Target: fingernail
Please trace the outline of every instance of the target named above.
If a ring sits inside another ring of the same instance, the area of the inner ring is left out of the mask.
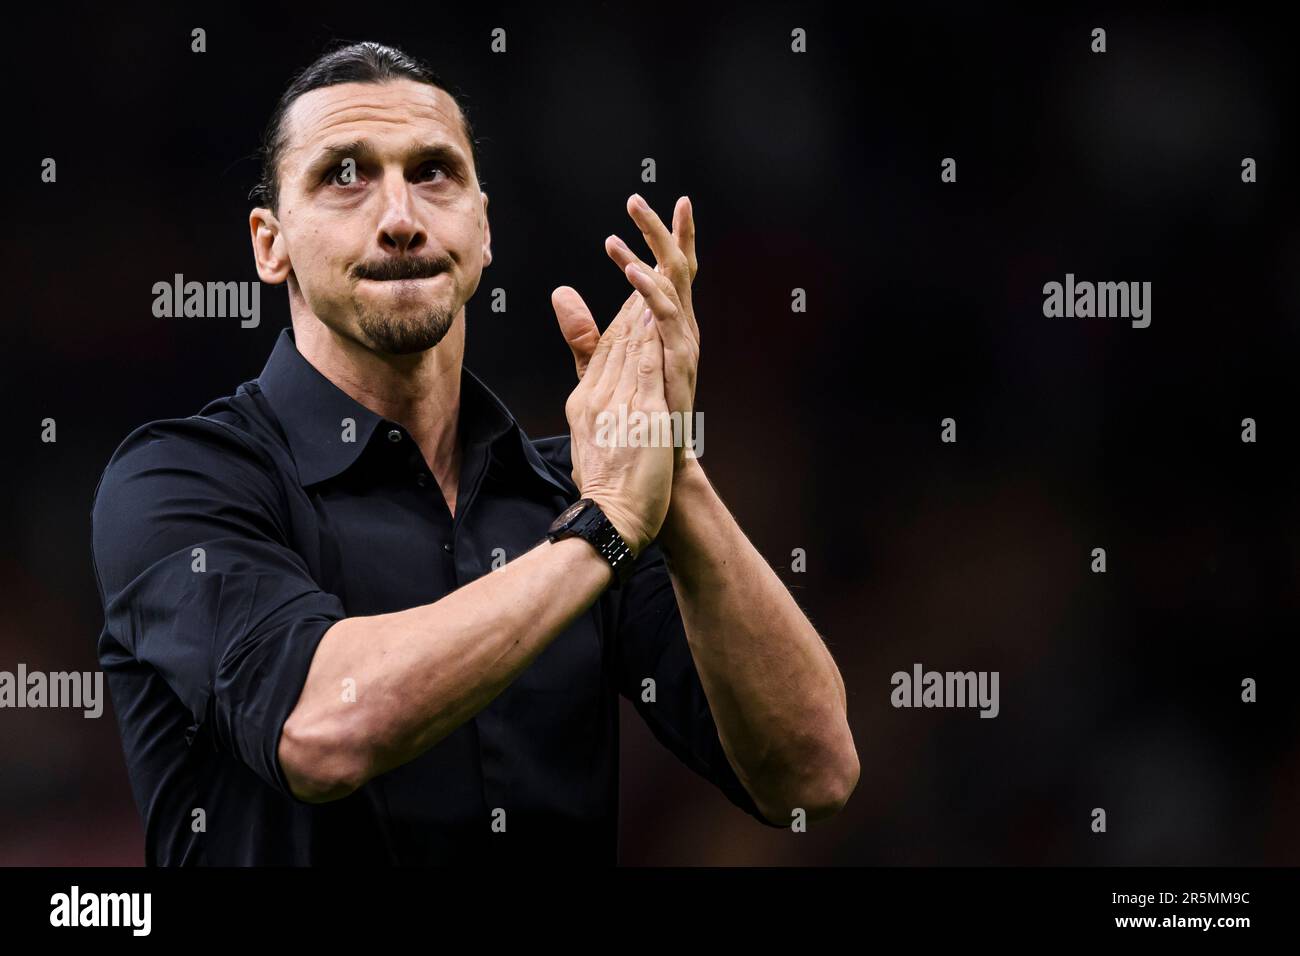
[[[651,323],[653,317],[652,310],[648,308],[645,308],[641,316],[641,323],[643,326],[648,325]]]
[[[642,211],[648,211],[648,206],[645,200],[638,194],[634,194],[633,198],[633,202],[636,207]]]

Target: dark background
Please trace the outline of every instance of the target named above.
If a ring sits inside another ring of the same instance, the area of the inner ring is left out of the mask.
[[[246,225],[258,137],[284,84],[334,39],[384,41],[427,60],[463,97],[480,138],[495,257],[469,310],[468,364],[500,394],[534,437],[561,432],[574,368],[548,303],[552,287],[574,284],[607,322],[627,290],[601,245],[611,231],[633,240],[623,201],[638,190],[666,217],[683,192],[695,202],[701,266],[694,293],[703,346],[698,402],[706,421],[704,466],[734,513],[825,636],[846,680],[862,780],[843,814],[802,834],[762,829],[660,748],[625,703],[622,861],[633,864],[1294,864],[1300,861],[1297,671],[1295,400],[1300,243],[1295,214],[1297,71],[1292,35],[1254,10],[1155,15],[1112,8],[1033,16],[914,4],[854,13],[800,3],[694,7],[259,4],[242,11],[212,4],[181,11],[43,4],[9,24],[4,134],[12,217],[2,236],[6,284],[2,395],[9,435],[0,482],[0,669],[93,670],[101,617],[89,555],[90,494],[115,445],[140,422],[190,413],[258,373],[289,313],[283,287],[263,288],[261,327],[242,330],[237,319],[154,319],[152,285],[177,273],[202,281],[256,280]],[[98,722],[71,711],[0,710],[0,864],[140,864],[144,848],[110,704]],[[1002,711],[892,709],[890,675],[917,662],[938,670],[999,670]],[[1152,321],[1044,318],[1041,286],[1070,272],[1081,280],[1152,281]],[[507,288],[509,312],[489,312],[488,289]],[[1107,548],[1108,574],[1089,573],[1091,548]],[[1259,703],[1240,702],[1241,678],[1258,679]],[[1107,28],[1109,53],[1089,52],[1094,26]],[[958,444],[939,442],[943,417],[957,418]],[[807,29],[808,53],[790,53],[791,28]],[[39,182],[43,157],[58,160],[57,184]],[[1240,182],[1242,157],[1258,160],[1258,183]],[[944,156],[958,159],[958,182],[939,182]],[[807,289],[808,313],[790,312],[791,288]],[[1091,808],[1107,809],[1108,833],[1090,832]],[[507,54],[489,52],[494,26],[507,29]],[[658,183],[640,182],[642,157],[657,160]],[[58,443],[40,442],[42,418],[57,419]],[[1240,442],[1245,416],[1258,420],[1258,444]],[[189,52],[194,26],[207,29],[207,53]],[[790,572],[791,549],[807,549],[807,573]]]

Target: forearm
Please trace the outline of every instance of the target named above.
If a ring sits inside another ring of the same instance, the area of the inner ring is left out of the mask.
[[[430,604],[388,614],[352,617],[339,621],[327,631],[317,647],[300,699],[285,725],[280,744],[281,763],[296,794],[319,802],[344,796],[370,778],[414,759],[489,704],[547,645],[594,602],[613,577],[608,563],[584,540],[568,539],[554,543],[546,542],[502,567]]]
[[[791,809],[802,806],[811,819],[831,814],[846,800],[858,778],[858,762],[847,720],[844,685],[829,650],[774,571],[750,543],[708,481],[698,463],[690,460],[675,483],[669,513],[657,539],[667,562],[692,654],[724,747],[739,777],[772,822],[789,821]]]

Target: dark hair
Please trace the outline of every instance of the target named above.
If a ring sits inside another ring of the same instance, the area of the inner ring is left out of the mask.
[[[456,96],[429,67],[397,49],[369,41],[342,46],[324,54],[295,77],[281,96],[265,130],[259,154],[261,159],[261,178],[248,195],[250,200],[278,212],[278,165],[285,147],[284,118],[291,105],[301,96],[316,89],[349,82],[378,83],[396,79],[407,79],[433,86],[449,94],[460,110],[476,173],[480,167],[477,144],[467,112]]]

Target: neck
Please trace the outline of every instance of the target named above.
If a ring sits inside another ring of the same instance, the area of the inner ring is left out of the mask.
[[[433,477],[437,480],[453,511],[461,458],[458,431],[462,361],[464,352],[464,311],[463,307],[438,347],[410,355],[388,355],[376,353],[353,340],[339,335],[313,316],[293,319],[295,343],[302,356],[332,383],[369,410],[404,427],[415,440]]]

